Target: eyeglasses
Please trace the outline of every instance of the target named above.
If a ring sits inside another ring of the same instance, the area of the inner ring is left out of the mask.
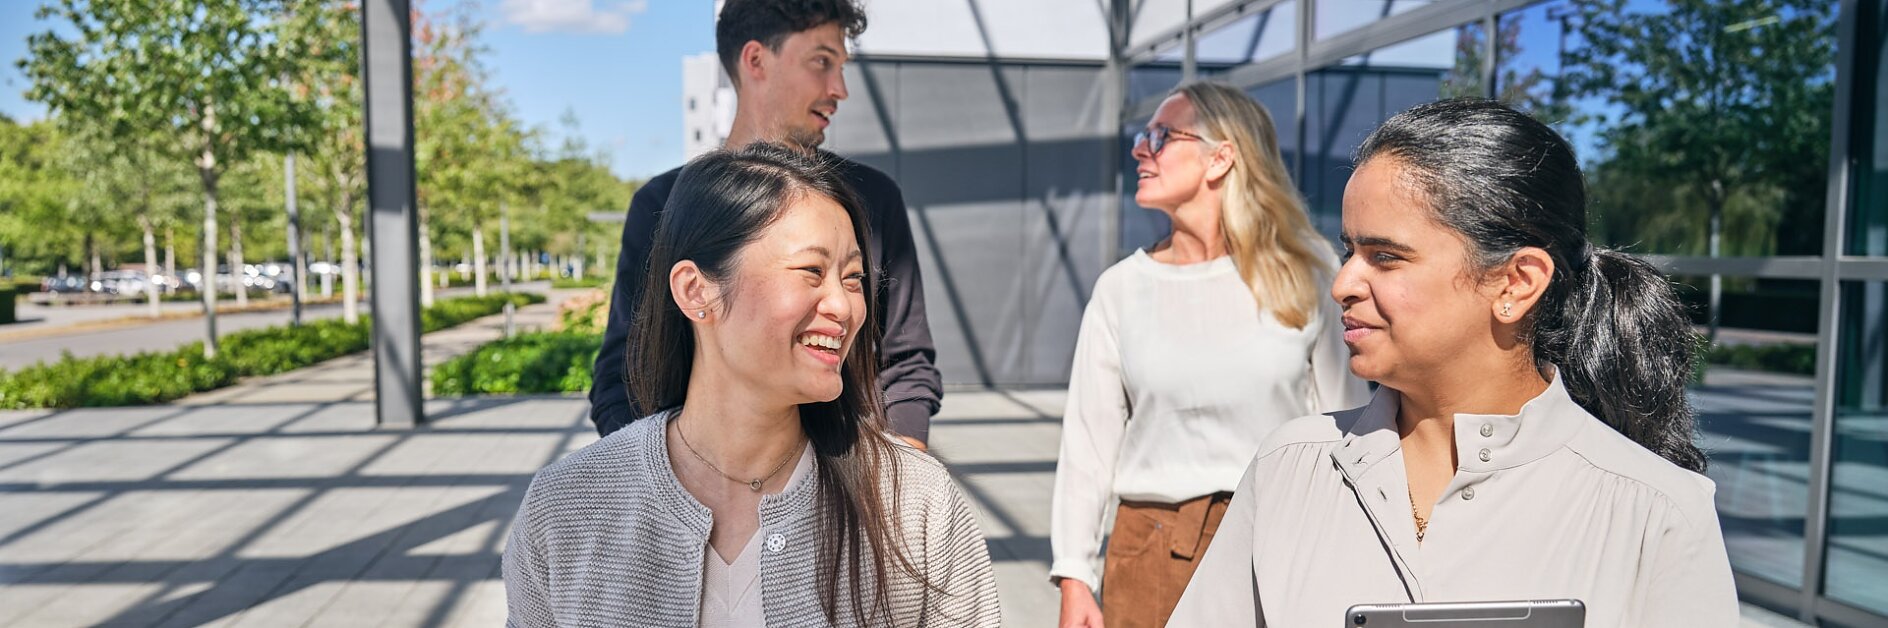
[[[1150,130],[1146,130],[1136,133],[1132,148],[1137,148],[1146,142],[1150,155],[1158,156],[1169,142],[1175,139],[1189,139],[1199,141],[1207,140],[1201,135],[1175,129],[1165,126],[1156,126]]]

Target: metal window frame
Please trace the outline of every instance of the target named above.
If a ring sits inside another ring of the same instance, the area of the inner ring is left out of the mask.
[[[1837,31],[1836,95],[1831,116],[1832,137],[1823,251],[1820,256],[1734,257],[1643,255],[1668,273],[1735,277],[1815,280],[1819,282],[1818,332],[1804,539],[1803,586],[1794,589],[1745,572],[1734,573],[1742,600],[1789,610],[1804,622],[1879,623],[1888,617],[1822,595],[1827,556],[1836,376],[1839,359],[1842,287],[1845,282],[1888,282],[1888,257],[1844,256],[1854,181],[1853,118],[1855,107],[1868,105],[1877,76],[1858,76],[1855,71],[1858,44],[1888,38],[1888,33],[1858,33],[1865,12],[1859,3],[1881,0],[1839,0]],[[1314,36],[1318,0],[1297,0],[1296,40],[1290,53],[1235,67],[1218,79],[1244,90],[1284,80],[1295,81],[1298,108],[1289,122],[1300,146],[1305,146],[1308,110],[1307,75],[1341,60],[1440,31],[1480,22],[1486,31],[1483,76],[1487,96],[1494,97],[1499,21],[1502,15],[1551,0],[1442,0],[1319,40]],[[1183,66],[1193,68],[1195,51],[1188,44],[1197,34],[1224,26],[1254,11],[1272,8],[1285,0],[1251,0],[1231,3],[1185,20],[1182,24],[1140,44],[1111,49],[1111,60],[1124,95],[1127,70],[1179,45],[1186,48]],[[1163,95],[1122,103],[1119,126],[1153,114]],[[1120,21],[1135,0],[1108,0]],[[1303,180],[1304,158],[1293,165],[1295,178]],[[1120,41],[1132,41],[1123,22]],[[1872,89],[1858,89],[1857,79]]]

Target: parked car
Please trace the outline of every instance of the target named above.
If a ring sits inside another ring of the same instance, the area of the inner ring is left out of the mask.
[[[83,278],[76,276],[50,276],[43,279],[41,291],[49,293],[83,293],[89,288],[88,283]]]
[[[91,292],[121,296],[140,296],[144,294],[151,280],[143,271],[131,270],[118,270],[97,273],[88,286]]]

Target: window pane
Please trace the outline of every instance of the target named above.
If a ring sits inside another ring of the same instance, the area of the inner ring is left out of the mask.
[[[1819,283],[1815,281],[1724,278],[1722,322],[1716,344],[1706,351],[1701,379],[1690,388],[1699,423],[1700,445],[1710,457],[1707,475],[1717,483],[1716,504],[1733,568],[1789,587],[1800,587],[1804,556],[1803,519],[1807,506],[1808,450],[1814,400],[1814,364]],[[1675,277],[1682,298],[1690,307],[1693,321],[1705,330],[1709,277]]]
[[[1643,253],[1708,255],[1712,216],[1719,215],[1722,256],[1820,255],[1822,245],[1834,87],[1836,2],[1716,3],[1634,0],[1621,12],[1604,3],[1559,0],[1501,16],[1497,73],[1500,96],[1560,128],[1573,144],[1588,176],[1595,240]]]
[[[1888,284],[1851,282],[1844,284],[1834,432],[1834,459],[1832,471],[1825,592],[1830,598],[1879,613],[1888,614],[1888,541]]]
[[[1362,140],[1386,118],[1413,106],[1446,97],[1479,93],[1480,55],[1484,34],[1480,24],[1468,24],[1346,59],[1341,64],[1307,74],[1306,159],[1299,182],[1316,225],[1334,239],[1341,209],[1342,192],[1350,174],[1352,153]]]
[[[1296,1],[1287,1],[1244,17],[1210,32],[1202,34],[1196,42],[1196,60],[1203,66],[1231,66],[1269,59],[1295,50],[1296,16]]]
[[[1857,89],[1873,102],[1859,105],[1853,113],[1856,164],[1857,194],[1852,205],[1847,248],[1850,255],[1888,256],[1888,32],[1875,32],[1857,58]],[[1862,21],[1880,23],[1882,15],[1888,15],[1888,2],[1882,2],[1873,17]]]
[[[1314,30],[1316,39],[1321,40],[1365,26],[1390,16],[1402,13],[1431,4],[1433,0],[1317,0]]]
[[[1127,103],[1138,103],[1145,99],[1162,97],[1179,84],[1183,76],[1182,62],[1178,61],[1155,60],[1133,66],[1128,70]]]

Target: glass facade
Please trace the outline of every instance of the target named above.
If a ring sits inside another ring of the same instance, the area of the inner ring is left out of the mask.
[[[1315,225],[1333,240],[1338,234],[1343,189],[1349,177],[1353,149],[1379,124],[1392,115],[1416,105],[1445,97],[1481,95],[1478,60],[1483,38],[1481,24],[1470,24],[1397,43],[1375,51],[1344,58],[1339,64],[1312,72],[1306,75],[1306,159],[1298,181]]]
[[[1268,107],[1278,124],[1281,147],[1319,230],[1335,236],[1353,149],[1383,119],[1417,104],[1457,96],[1497,97],[1556,127],[1572,143],[1589,180],[1590,234],[1596,242],[1647,257],[1669,271],[1701,332],[1711,336],[1691,391],[1726,542],[1743,598],[1817,624],[1888,624],[1888,123],[1888,46],[1884,46],[1888,1],[1777,0],[1729,3],[1694,0],[1551,0],[1524,5],[1441,0],[1294,0],[1255,14],[1201,23],[1192,60],[1200,77],[1231,81]],[[1155,97],[1179,81],[1189,53],[1177,44],[1132,67],[1124,139],[1141,127]],[[1165,235],[1165,220],[1134,205],[1130,159],[1123,191],[1120,254]],[[1294,31],[1312,34],[1307,42],[1290,41]]]
[[[1858,34],[1859,49],[1854,58],[1856,76],[1865,78],[1855,85],[1863,100],[1854,111],[1854,136],[1856,143],[1854,160],[1856,200],[1851,205],[1846,254],[1861,256],[1888,256],[1888,108],[1888,61],[1888,38],[1876,32]],[[1888,10],[1864,1],[1864,13],[1873,8],[1873,15],[1860,18],[1865,23],[1880,24]]]
[[[1845,282],[1843,289],[1842,336],[1853,339],[1843,345],[1838,367],[1830,499],[1828,554],[1824,588],[1829,598],[1888,616],[1888,345],[1888,282]]]
[[[1836,57],[1835,2],[1797,3],[1794,11],[1776,11],[1768,4],[1731,5],[1663,0],[1638,0],[1622,12],[1594,2],[1555,0],[1501,15],[1497,45],[1499,97],[1555,125],[1574,144],[1590,180],[1595,241],[1645,254],[1710,255],[1714,222],[1719,239],[1718,256],[1820,255],[1826,204]]]

